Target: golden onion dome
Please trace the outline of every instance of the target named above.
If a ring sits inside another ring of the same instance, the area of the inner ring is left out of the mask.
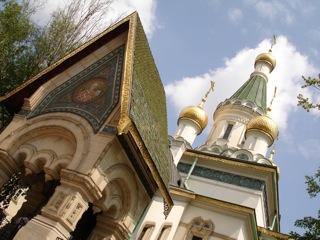
[[[257,56],[255,60],[255,64],[260,61],[265,62],[271,65],[271,71],[273,71],[273,70],[276,66],[276,60],[274,56],[273,56],[271,51],[267,52],[269,53],[262,53]]]
[[[247,123],[246,130],[246,136],[248,132],[256,130],[257,131],[259,131],[265,134],[269,137],[271,141],[271,142],[270,146],[278,136],[279,132],[278,128],[276,124],[270,117],[266,116],[258,116],[253,118]]]
[[[207,125],[208,121],[208,117],[207,114],[203,108],[199,106],[188,106],[184,108],[180,113],[178,121],[181,119],[185,119],[189,120],[193,122],[198,126],[200,130],[199,135]]]

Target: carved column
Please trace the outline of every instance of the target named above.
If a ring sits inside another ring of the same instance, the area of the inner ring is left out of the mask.
[[[81,217],[88,207],[88,203],[76,189],[66,186],[61,185],[57,187],[53,195],[50,199],[46,206],[41,210],[41,215],[38,215],[29,221],[17,234],[14,239],[16,240],[29,239],[37,240],[44,239],[58,239],[56,238],[66,239],[70,236],[69,233],[74,230],[77,223]]]
[[[38,215],[32,219],[23,227],[19,231],[13,240],[23,240],[28,239],[37,240],[68,239],[71,233],[75,228],[82,215],[88,209],[88,202],[92,202],[100,198],[102,195],[100,187],[104,187],[106,185],[100,183],[99,187],[94,180],[92,172],[88,175],[81,174],[70,170],[62,170],[60,174],[61,177],[60,181],[62,185],[58,186],[46,206],[42,208],[41,215]]]

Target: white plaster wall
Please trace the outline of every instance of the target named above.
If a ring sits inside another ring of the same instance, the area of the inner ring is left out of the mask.
[[[183,141],[177,140],[173,140],[171,144],[170,148],[174,163],[176,165],[178,164],[182,156],[186,149],[186,145]]]
[[[259,72],[258,73],[260,72],[264,74],[268,77],[270,72],[271,72],[271,67],[270,65],[265,63],[266,62],[257,62],[255,65],[255,72]]]
[[[262,154],[263,156],[267,156],[266,155],[270,142],[269,138],[260,132],[256,131],[249,131],[247,134],[247,139],[246,139],[244,147],[254,153]]]
[[[267,210],[264,207],[264,198],[262,192],[248,189],[242,187],[238,187],[233,185],[194,176],[191,176],[187,182],[188,187],[193,191],[194,191],[198,194],[225,201],[243,206],[249,207],[255,209],[257,222],[258,226],[267,227],[266,224],[265,214],[263,213]]]
[[[248,240],[252,239],[252,236],[249,236],[245,228],[245,222],[243,219],[237,218],[228,214],[219,213],[219,212],[211,210],[212,209],[197,207],[199,206],[188,205],[182,217],[179,229],[174,237],[175,240],[181,240],[185,237],[187,230],[185,226],[191,222],[195,217],[201,216],[205,220],[211,220],[214,224],[214,232],[239,240]],[[210,237],[210,239],[220,239],[218,238]]]
[[[193,122],[189,120],[185,119],[180,119],[179,122],[177,131],[175,135],[175,136],[179,136],[185,139],[191,146],[200,130],[198,126]]]
[[[140,227],[133,236],[133,239],[137,239],[145,225],[148,224],[154,225],[154,229],[152,234],[149,240],[154,240],[158,239],[158,237],[163,226],[167,225],[171,225],[171,230],[167,240],[178,240],[177,238],[173,238],[177,229],[187,203],[185,202],[175,200],[174,205],[166,220],[163,211],[163,200],[161,197],[155,196],[150,204]]]

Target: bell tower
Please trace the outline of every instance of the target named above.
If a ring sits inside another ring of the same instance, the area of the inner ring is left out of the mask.
[[[271,49],[268,52],[259,54],[255,59],[254,70],[247,81],[229,98],[219,104],[213,115],[214,124],[206,141],[199,149],[217,154],[222,154],[225,156],[247,160],[257,161],[266,158],[267,151],[277,137],[278,133],[278,129],[276,125],[267,114],[267,84],[269,76],[276,66],[276,60]]]

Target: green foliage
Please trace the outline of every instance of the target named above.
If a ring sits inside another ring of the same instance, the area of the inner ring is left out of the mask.
[[[301,235],[295,232],[290,233],[293,238],[293,239],[300,240],[319,240],[320,238],[320,209],[316,218],[314,217],[309,216],[302,219],[300,219],[295,222],[295,226],[301,228],[305,230],[305,232]],[[320,167],[313,176],[306,176],[307,191],[308,191],[310,197],[313,198],[317,197],[317,196],[320,192]]]
[[[3,7],[0,11],[0,63],[0,94],[3,95],[14,88],[29,77],[36,71],[34,58],[35,56],[34,43],[37,38],[38,30],[34,23],[30,20],[31,12],[32,14],[31,8],[27,2],[18,3],[15,1],[11,0],[9,1],[4,1]]]
[[[309,112],[312,109],[316,109],[320,110],[320,103],[313,103],[308,97],[304,97],[301,93],[297,96],[298,100],[298,106],[302,106],[303,108]],[[313,78],[309,77],[307,78],[303,76],[302,77],[305,83],[302,87],[303,88],[311,87],[318,91],[320,91],[320,73],[318,77],[319,78]]]
[[[32,19],[32,15],[39,10],[41,3],[37,6],[31,4],[31,0],[0,0],[0,97],[5,95],[42,70],[56,62],[68,53],[78,47],[99,31],[98,27],[100,22],[104,19],[107,12],[113,0],[73,0],[63,8],[58,9],[51,15],[47,24],[43,26],[37,25]],[[11,119],[13,114],[1,102],[0,111],[0,130],[6,126]]]

